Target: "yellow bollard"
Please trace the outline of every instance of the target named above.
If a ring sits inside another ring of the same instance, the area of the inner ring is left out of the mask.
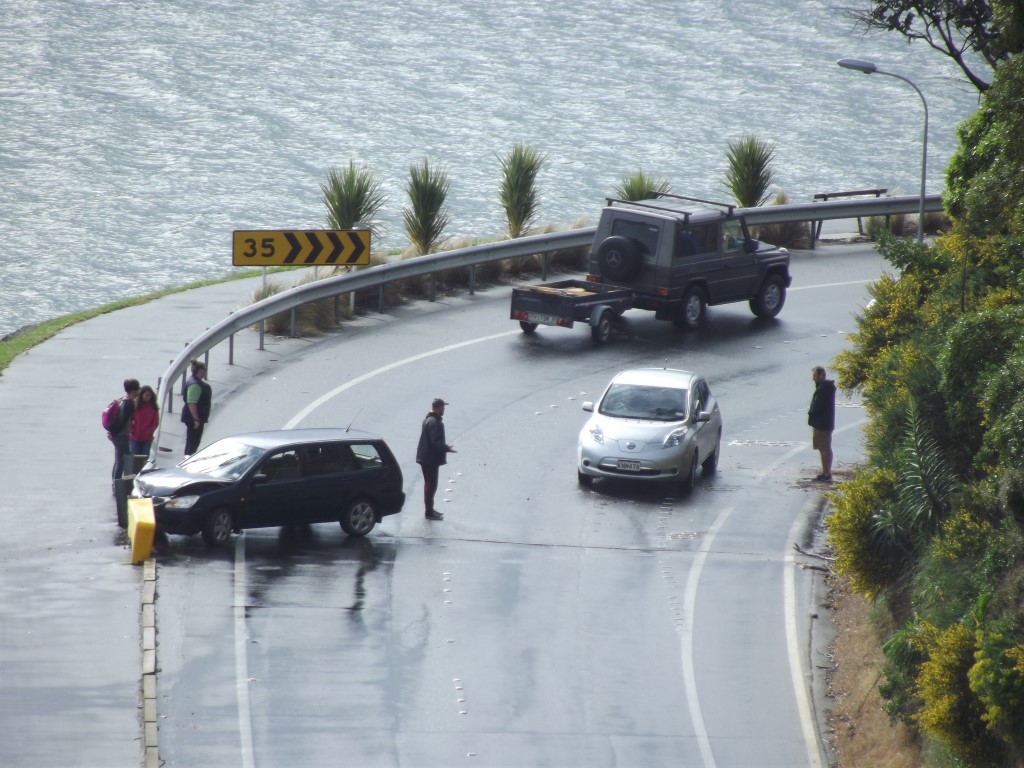
[[[150,556],[155,532],[155,518],[151,499],[147,498],[128,499],[128,524],[127,529],[131,544],[131,564],[137,564],[142,563]]]

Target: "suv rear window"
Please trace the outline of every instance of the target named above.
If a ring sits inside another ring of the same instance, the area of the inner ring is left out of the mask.
[[[636,241],[642,245],[644,254],[652,254],[657,252],[659,239],[661,231],[660,227],[647,223],[618,219],[613,222],[611,234],[628,238]]]

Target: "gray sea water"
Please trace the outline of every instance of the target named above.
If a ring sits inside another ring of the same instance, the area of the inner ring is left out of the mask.
[[[321,188],[328,168],[354,160],[382,176],[391,199],[383,215],[389,230],[376,246],[405,247],[401,218],[409,166],[426,158],[449,171],[451,235],[497,235],[504,228],[497,198],[498,160],[514,142],[529,142],[549,156],[540,183],[543,222],[565,227],[582,218],[592,223],[616,180],[638,169],[669,179],[677,193],[721,199],[727,142],[749,132],[776,143],[776,182],[795,201],[809,201],[813,193],[880,186],[914,195],[919,189],[923,113],[919,97],[896,78],[845,71],[833,63],[843,56],[865,58],[915,81],[930,105],[928,191],[941,191],[944,168],[956,146],[955,126],[977,108],[977,95],[941,55],[895,35],[861,36],[836,3],[813,0],[344,0],[3,0],[0,4],[0,336],[24,325],[132,295],[231,273],[231,230],[325,227]]]

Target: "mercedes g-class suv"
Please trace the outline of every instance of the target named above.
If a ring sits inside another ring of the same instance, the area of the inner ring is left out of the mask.
[[[591,252],[588,280],[632,289],[632,307],[654,311],[658,319],[672,320],[681,328],[696,328],[704,317],[707,306],[747,300],[754,315],[772,319],[781,311],[790,282],[788,250],[754,240],[740,211],[735,206],[660,192],[653,198],[637,202],[609,199],[601,214]]]

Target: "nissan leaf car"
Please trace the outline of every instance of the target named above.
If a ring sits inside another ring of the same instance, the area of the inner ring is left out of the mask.
[[[699,466],[708,474],[716,471],[721,450],[722,420],[719,406],[704,378],[696,373],[682,370],[648,368],[622,371],[613,378],[597,402],[583,402],[583,410],[592,414],[580,432],[578,440],[578,481],[587,486],[596,478],[613,478],[678,484],[684,491],[692,490]]]

